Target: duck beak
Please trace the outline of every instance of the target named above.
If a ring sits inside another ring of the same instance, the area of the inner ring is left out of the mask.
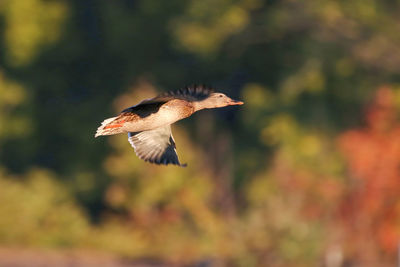
[[[227,104],[230,105],[243,105],[244,103],[244,102],[236,100],[231,99],[229,103]]]

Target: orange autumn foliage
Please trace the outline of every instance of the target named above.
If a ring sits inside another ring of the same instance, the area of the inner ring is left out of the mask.
[[[390,88],[385,86],[378,90],[374,99],[366,110],[365,120],[366,125],[358,129],[350,130],[342,134],[339,138],[338,145],[346,160],[350,177],[350,183],[346,193],[347,197],[340,203],[341,219],[345,233],[357,251],[368,242],[372,252],[390,256],[394,256],[399,243],[400,234],[400,124],[398,120],[395,99],[395,92]]]

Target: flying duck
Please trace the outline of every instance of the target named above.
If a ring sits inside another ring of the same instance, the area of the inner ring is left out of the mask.
[[[176,150],[175,142],[171,132],[171,124],[179,120],[189,117],[195,112],[203,109],[218,108],[233,105],[242,105],[243,102],[234,100],[222,93],[214,92],[213,89],[203,86],[192,86],[174,91],[167,92],[150,99],[143,100],[138,104],[123,110],[118,116],[106,119],[101,123],[96,132],[95,137],[106,135],[112,135],[122,133],[128,133],[128,140],[134,149],[138,157],[143,160],[151,163],[168,165],[172,164],[184,167],[187,164],[180,164]]]

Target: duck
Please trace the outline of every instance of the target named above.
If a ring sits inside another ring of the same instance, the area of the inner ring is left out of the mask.
[[[245,104],[242,101],[234,100],[222,93],[216,92],[210,87],[202,85],[192,85],[174,91],[170,91],[149,99],[144,100],[135,105],[122,110],[118,116],[105,119],[97,129],[95,137],[119,134],[123,133],[128,134],[128,141],[134,149],[137,156],[141,159],[147,162],[160,165],[166,165],[170,164],[184,167],[188,164],[181,164],[177,154],[175,141],[172,134],[171,128],[171,124],[183,119],[189,117],[196,112],[205,109],[221,108],[228,106]]]

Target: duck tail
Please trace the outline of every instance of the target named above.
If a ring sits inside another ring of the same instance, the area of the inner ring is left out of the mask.
[[[113,117],[111,118],[105,119],[98,128],[96,132],[95,137],[106,135],[111,135],[118,134],[123,132],[122,128],[124,121],[116,121],[117,117]]]

